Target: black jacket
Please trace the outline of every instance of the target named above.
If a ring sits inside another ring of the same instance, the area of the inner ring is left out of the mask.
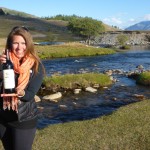
[[[3,110],[2,97],[0,97],[0,117],[1,115],[4,119],[4,120],[9,122],[14,121],[18,121],[20,122],[30,120],[36,118],[37,114],[37,108],[36,103],[34,99],[34,97],[38,91],[42,83],[43,77],[42,65],[40,63],[39,68],[39,70],[37,74],[33,73],[31,74],[29,82],[25,90],[25,94],[24,96],[20,98],[18,105],[18,113],[17,113],[13,111],[7,110]],[[11,117],[10,113],[16,113],[17,117]]]

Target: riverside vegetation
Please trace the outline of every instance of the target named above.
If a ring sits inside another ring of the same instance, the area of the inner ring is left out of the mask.
[[[59,75],[54,75],[50,77],[45,77],[43,81],[43,86],[45,87],[45,91],[41,90],[42,91],[38,93],[42,95],[49,94],[51,92],[57,92],[61,91],[64,92],[69,91],[73,91],[75,89],[81,89],[85,90],[86,87],[92,87],[96,85],[97,88],[102,88],[100,87],[108,86],[112,84],[112,82],[109,76],[106,75],[101,73],[86,73],[82,74],[71,74]]]
[[[36,45],[36,48],[40,57],[40,58],[44,59],[51,58],[57,58],[70,57],[87,56],[101,55],[108,54],[114,54],[115,52],[115,50],[106,48],[99,48],[91,46],[86,45],[79,43],[73,42],[69,42],[71,43],[68,43],[60,45],[56,45],[48,46],[50,45],[44,46],[42,46]]]
[[[139,75],[137,79],[137,83],[148,86],[150,86],[150,72],[146,71],[148,72],[144,72],[140,74]]]

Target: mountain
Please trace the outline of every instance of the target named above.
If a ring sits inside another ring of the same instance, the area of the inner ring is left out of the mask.
[[[150,21],[144,21],[140,22],[134,25],[130,26],[124,30],[131,30],[129,31],[138,30],[143,30],[141,31],[147,30],[145,31],[150,30]]]

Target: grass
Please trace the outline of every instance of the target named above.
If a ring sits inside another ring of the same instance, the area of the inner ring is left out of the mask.
[[[62,88],[66,90],[72,90],[76,88],[79,88],[84,89],[85,87],[92,86],[92,88],[95,84],[98,85],[100,86],[98,87],[102,87],[107,86],[112,84],[112,80],[111,82],[110,77],[105,74],[99,73],[85,73],[83,74],[73,74],[57,75],[53,75],[49,77],[45,77],[43,81],[43,85],[47,88],[45,89],[51,89],[52,91],[57,90],[58,92],[61,88],[62,91]]]
[[[50,45],[44,46],[38,46],[36,45],[35,47],[38,52],[38,53],[40,57],[40,58],[44,59],[49,58],[57,58],[70,57],[87,56],[101,55],[110,54],[114,54],[115,52],[114,50],[106,48],[98,48],[77,43],[75,44],[70,44],[66,43],[68,44],[59,45],[55,45],[49,46]]]
[[[35,141],[33,146],[33,150],[90,150],[146,150],[150,150],[150,100],[146,100],[144,101],[138,102],[121,108],[117,110],[117,111],[110,115],[90,120],[80,121],[76,121],[68,123],[50,125],[46,128],[37,131]]]
[[[88,120],[82,121],[77,121],[66,123],[50,125],[43,129],[37,130],[37,132],[33,146],[33,150],[90,150],[146,150],[150,150],[150,100],[145,100],[143,101],[137,102],[120,108],[116,111],[109,115],[100,117],[95,119]],[[1,150],[3,145],[0,145]]]
[[[144,72],[138,75],[137,82],[138,83],[143,85],[150,86],[150,72],[146,71],[148,72]]]

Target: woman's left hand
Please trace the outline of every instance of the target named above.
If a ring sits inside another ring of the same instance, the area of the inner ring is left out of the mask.
[[[18,97],[23,97],[25,95],[25,91],[21,89],[18,88],[16,89]]]

